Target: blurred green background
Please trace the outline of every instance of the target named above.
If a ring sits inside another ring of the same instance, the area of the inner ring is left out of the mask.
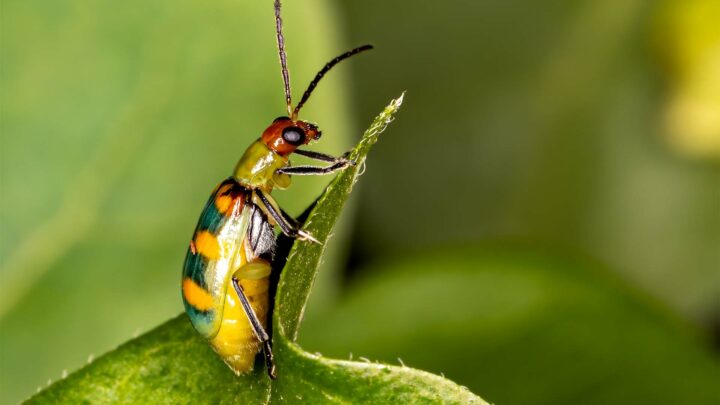
[[[316,149],[340,155],[388,100],[408,90],[403,110],[370,156],[367,169],[331,245],[299,339],[307,349],[340,358],[363,357],[440,372],[494,403],[716,403],[720,402],[718,341],[720,318],[720,3],[715,0],[665,1],[615,0],[551,1],[507,0],[416,2],[286,0],[284,12],[289,61],[296,98],[326,60],[355,45],[371,42],[377,49],[340,66],[324,80],[303,112],[303,117],[319,123],[325,135]],[[271,1],[130,0],[121,4],[89,0],[1,0],[0,150],[0,403],[17,403],[42,386],[181,311],[179,275],[186,246],[202,205],[215,184],[227,176],[243,150],[284,108],[274,40]],[[302,179],[276,196],[291,213],[299,213],[320,192],[327,179]]]

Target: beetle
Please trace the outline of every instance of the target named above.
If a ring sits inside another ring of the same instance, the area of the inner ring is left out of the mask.
[[[207,339],[214,350],[237,375],[252,371],[256,354],[262,348],[269,378],[276,378],[271,339],[266,330],[269,307],[269,293],[272,256],[275,248],[275,226],[286,236],[319,243],[312,235],[300,229],[300,224],[282,210],[271,196],[271,190],[289,188],[292,175],[325,175],[342,170],[355,163],[345,157],[337,157],[298,148],[320,138],[321,132],[317,125],[297,118],[300,110],[324,75],[339,62],[361,52],[372,49],[372,45],[365,45],[346,52],[329,61],[314,77],[298,104],[293,109],[282,25],[280,0],[274,0],[277,43],[288,115],[275,119],[263,132],[259,139],[250,145],[238,162],[232,175],[215,188],[201,213],[187,252],[182,274],[181,291],[185,309],[194,328]],[[291,166],[289,157],[292,153],[330,164],[324,166]]]

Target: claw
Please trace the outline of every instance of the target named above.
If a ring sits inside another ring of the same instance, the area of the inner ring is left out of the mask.
[[[349,151],[345,153],[338,159],[338,162],[346,163],[351,166],[354,166],[358,163],[354,160],[350,159],[347,158],[350,156],[351,152]]]
[[[298,230],[298,239],[301,240],[305,241],[305,240],[322,245],[322,243],[318,240],[314,238],[311,234],[306,232],[302,230]]]

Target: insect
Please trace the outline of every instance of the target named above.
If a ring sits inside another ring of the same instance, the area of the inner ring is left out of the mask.
[[[256,355],[262,347],[269,378],[276,378],[271,342],[266,326],[268,315],[271,262],[275,246],[275,225],[284,235],[317,243],[313,236],[300,229],[300,224],[282,210],[271,196],[271,190],[289,188],[292,175],[319,175],[330,174],[355,164],[345,157],[335,157],[298,148],[320,138],[321,132],[317,125],[297,118],[300,110],[324,75],[339,62],[373,47],[365,45],[343,53],[326,64],[313,79],[297,105],[292,107],[290,81],[282,27],[280,0],[274,1],[277,44],[288,115],[276,119],[266,128],[259,139],[250,145],[235,167],[234,174],[217,186],[202,211],[187,253],[183,269],[181,288],[185,309],[195,329],[208,340],[211,346],[230,368],[238,375],[252,370]],[[289,156],[293,153],[327,163],[327,166],[290,166]]]

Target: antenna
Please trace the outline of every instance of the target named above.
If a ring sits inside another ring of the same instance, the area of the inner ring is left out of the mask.
[[[281,9],[281,5],[280,0],[275,0],[274,4],[276,27],[276,32],[279,57],[281,65],[281,71],[284,83],[286,103],[287,105],[288,116],[290,116],[292,112],[291,94],[289,72],[287,66],[287,59],[282,28]]]
[[[361,52],[368,50],[373,49],[373,45],[364,45],[346,52],[338,56],[327,63],[316,75],[309,85],[307,89],[304,93],[300,101],[292,112],[291,118],[293,121],[297,119],[298,114],[303,105],[308,99],[319,82],[330,69],[343,60]],[[289,102],[289,90],[287,90],[288,98],[288,104]],[[276,5],[279,4],[279,0],[276,0]],[[280,42],[281,35],[278,40]],[[275,10],[278,10],[277,5]],[[282,52],[281,54],[281,60],[282,58]],[[286,69],[284,73],[287,73]]]

